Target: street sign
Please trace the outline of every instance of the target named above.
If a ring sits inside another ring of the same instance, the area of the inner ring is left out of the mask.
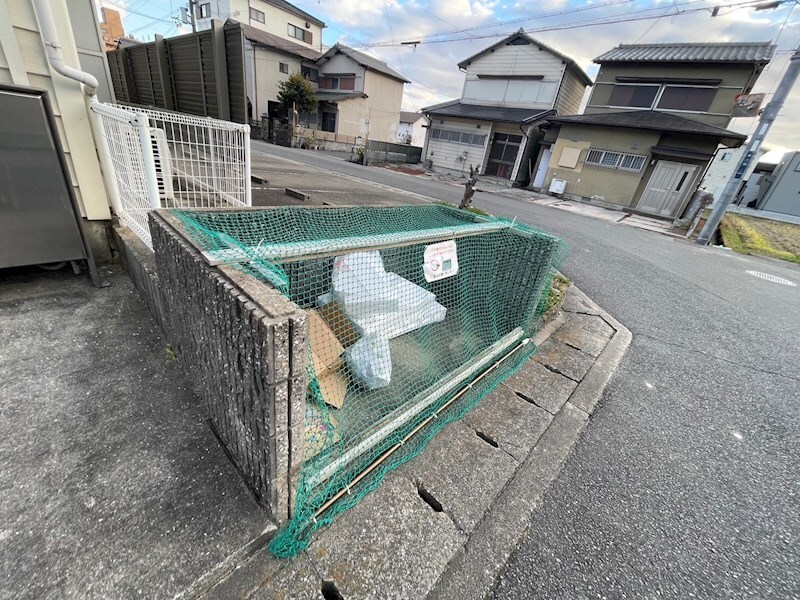
[[[740,117],[753,118],[758,116],[761,105],[765,98],[765,93],[758,93],[756,94],[741,94],[736,96],[735,103],[732,113],[732,117]]]

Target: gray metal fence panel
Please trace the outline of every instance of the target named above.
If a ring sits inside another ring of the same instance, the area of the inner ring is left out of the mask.
[[[243,33],[239,24],[225,26],[215,21],[212,29],[166,39],[157,36],[156,41],[119,49],[106,54],[115,94],[119,101],[243,123],[248,122],[245,78]]]
[[[414,146],[371,140],[366,143],[366,150],[369,161],[374,162],[395,162],[416,164],[420,162],[423,148]]]

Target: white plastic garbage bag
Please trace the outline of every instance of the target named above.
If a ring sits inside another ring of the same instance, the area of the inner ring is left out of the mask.
[[[359,339],[354,345],[347,349],[345,353],[347,364],[352,372],[368,390],[378,389],[388,386],[391,381],[392,368],[389,341],[386,337],[375,335],[369,335]]]
[[[436,302],[434,294],[394,273],[385,271],[382,259],[378,251],[352,253],[336,257],[332,273],[332,292],[361,336],[378,335],[391,339],[435,322],[444,320],[447,308]]]

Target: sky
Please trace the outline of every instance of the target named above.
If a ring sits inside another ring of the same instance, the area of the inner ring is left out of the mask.
[[[788,63],[792,50],[800,41],[800,0],[789,0],[773,10],[753,11],[756,2],[741,0],[341,0],[300,0],[292,3],[326,23],[322,41],[327,47],[339,42],[379,57],[413,82],[404,89],[403,110],[414,110],[461,96],[464,75],[456,64],[521,28],[534,37],[573,58],[593,79],[598,69],[592,58],[622,43],[771,41],[778,44],[776,56],[760,77],[753,91],[766,93],[768,102]],[[152,39],[153,33],[169,37],[190,31],[172,18],[185,3],[180,0],[100,0],[104,5],[121,11],[126,31],[139,39]],[[771,130],[765,145],[776,150],[800,149],[800,128],[792,108],[800,107],[800,86],[798,82]],[[756,119],[739,118],[733,120],[728,128],[748,135],[755,129]],[[713,7],[719,6],[718,16],[712,16]],[[401,45],[405,42],[420,41],[418,45]]]

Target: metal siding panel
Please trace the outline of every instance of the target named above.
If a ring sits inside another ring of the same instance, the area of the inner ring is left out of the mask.
[[[202,79],[206,108],[206,114],[215,118],[220,118],[219,105],[217,96],[216,73],[214,55],[214,44],[212,30],[207,30],[198,34]]]
[[[246,88],[244,60],[244,38],[241,28],[238,24],[235,28],[225,28],[225,36],[229,100],[230,108],[230,117],[233,122],[248,123]],[[254,118],[258,119],[259,115],[254,113]]]
[[[196,36],[189,35],[166,40],[169,53],[173,76],[173,83],[176,99],[176,110],[180,112],[186,112],[191,114],[206,115],[204,89]]]
[[[154,43],[152,45],[147,43],[146,53],[150,75],[152,93],[154,100],[153,105],[160,107],[165,107],[164,89],[161,83],[160,76],[157,49]]]

